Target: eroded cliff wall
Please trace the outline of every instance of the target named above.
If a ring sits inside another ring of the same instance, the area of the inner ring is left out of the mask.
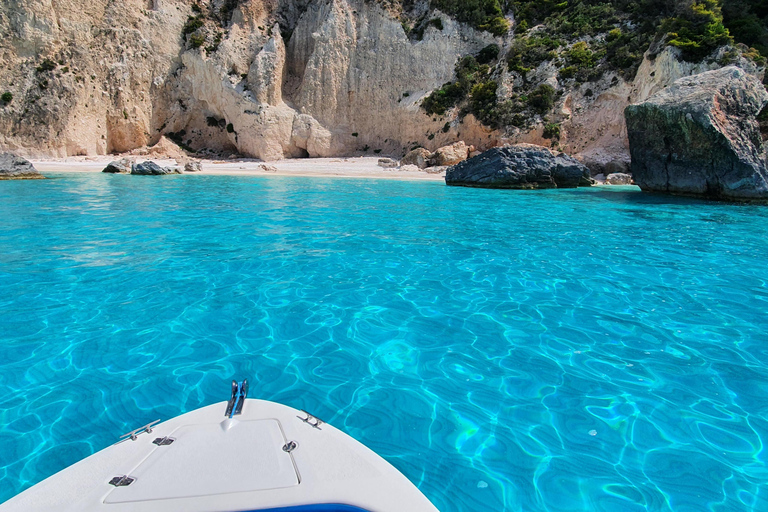
[[[0,109],[0,147],[26,155],[70,156],[123,152],[155,143],[162,134],[193,150],[212,153],[229,152],[270,160],[288,157],[351,155],[368,151],[399,156],[418,144],[431,150],[459,139],[483,149],[505,142],[552,143],[542,137],[543,125],[504,132],[490,128],[454,109],[441,116],[427,114],[420,104],[428,94],[453,78],[456,61],[493,43],[505,51],[512,41],[513,32],[499,38],[457,22],[421,1],[412,7],[432,22],[418,36],[407,35],[399,19],[381,3],[352,0],[217,0],[197,3],[190,0],[9,0],[0,5],[0,92],[9,91],[14,98]],[[717,63],[687,64],[676,58],[674,50],[666,50],[651,60],[646,58],[632,82],[610,73],[593,83],[563,86],[549,63],[535,71],[540,81],[552,84],[560,92],[551,117],[561,128],[559,148],[601,165],[630,160],[622,110],[631,102],[640,101],[681,76],[717,67]],[[521,79],[501,64],[497,71],[500,101],[518,86]]]

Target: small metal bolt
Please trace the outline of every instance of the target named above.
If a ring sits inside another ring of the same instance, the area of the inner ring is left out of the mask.
[[[289,453],[296,449],[298,445],[295,441],[289,441],[289,442],[285,444],[282,448],[285,452]]]

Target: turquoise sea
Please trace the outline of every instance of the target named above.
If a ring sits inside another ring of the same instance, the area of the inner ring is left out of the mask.
[[[368,445],[401,470],[443,511],[768,511],[768,254],[768,207],[735,205],[642,194],[634,187],[539,191],[501,191],[445,187],[442,183],[279,177],[172,176],[163,177],[51,174],[52,180],[0,183],[0,502],[74,462],[116,441],[119,435],[143,424],[227,399],[231,378],[250,378],[250,395],[308,410]]]

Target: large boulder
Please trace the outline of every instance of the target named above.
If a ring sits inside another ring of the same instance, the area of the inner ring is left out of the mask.
[[[527,189],[556,188],[574,188],[580,185],[587,185],[591,182],[589,169],[573,158],[541,146],[529,144],[518,144],[509,146],[493,148],[475,157],[448,168],[445,179],[447,185],[490,188]]]
[[[632,185],[632,177],[630,174],[622,173],[610,173],[605,179],[605,183],[612,185]]]
[[[467,146],[463,140],[450,145],[438,148],[429,160],[430,166],[448,166],[458,164],[458,163],[467,159],[471,148]]]
[[[625,108],[631,156],[631,172],[636,184],[646,191],[701,196],[717,199],[747,200],[768,199],[768,170],[766,166],[766,149],[762,140],[756,116],[768,102],[768,93],[759,80],[737,67],[731,66],[682,78],[642,103]]]
[[[429,166],[429,160],[433,154],[424,148],[416,148],[407,153],[401,160],[401,165],[414,165],[422,169],[423,169]]]
[[[377,164],[379,167],[386,168],[395,168],[399,166],[398,162],[397,161],[390,158],[379,158]]]
[[[184,171],[187,172],[200,172],[203,170],[202,163],[198,160],[193,160],[185,163],[184,167]]]
[[[165,168],[152,161],[146,161],[139,164],[133,164],[131,174],[134,175],[157,175],[176,174],[180,174],[182,171],[172,168]]]
[[[132,170],[133,160],[126,158],[110,162],[102,171],[103,173],[122,174],[130,174]]]
[[[46,178],[40,174],[29,161],[9,153],[0,153],[0,180],[40,179]]]

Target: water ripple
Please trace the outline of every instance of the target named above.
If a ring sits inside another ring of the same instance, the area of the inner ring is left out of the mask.
[[[126,176],[61,175],[44,182],[4,182],[0,188],[0,426],[0,501],[114,441],[119,434],[159,417],[167,418],[226,398],[231,377],[250,376],[253,395],[309,410],[369,445],[414,481],[444,511],[768,511],[768,318],[765,314],[768,297],[768,208],[646,196],[631,188],[527,192],[458,189],[437,184],[277,177],[265,178],[189,176],[140,181]]]

